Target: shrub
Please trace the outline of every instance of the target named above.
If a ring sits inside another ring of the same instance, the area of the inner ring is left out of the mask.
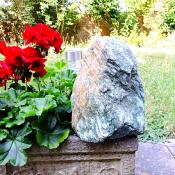
[[[165,12],[163,16],[164,20],[163,19],[162,27],[165,33],[166,32],[170,32],[174,30],[175,30],[175,1],[173,0],[166,0],[165,7]]]

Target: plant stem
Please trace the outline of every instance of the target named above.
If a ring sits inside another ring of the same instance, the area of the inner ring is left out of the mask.
[[[40,93],[40,80],[38,76],[38,84],[37,82],[38,86],[38,90]]]
[[[19,90],[19,87],[18,80],[13,81],[15,82],[16,89]]]
[[[28,85],[26,80],[25,85],[25,90],[27,93],[28,89]]]

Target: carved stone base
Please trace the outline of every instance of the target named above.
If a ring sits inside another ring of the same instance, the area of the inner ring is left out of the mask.
[[[113,140],[107,141],[103,143],[95,144],[82,142],[79,138],[75,136],[71,136],[59,149],[50,150],[36,146],[29,150],[28,155],[29,153],[29,160],[27,165],[23,167],[14,167],[10,165],[5,165],[7,166],[0,167],[0,175],[134,175],[135,165],[135,151],[137,150],[138,144],[137,138],[134,137],[126,138],[122,140]]]

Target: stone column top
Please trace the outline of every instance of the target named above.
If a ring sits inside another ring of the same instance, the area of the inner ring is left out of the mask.
[[[131,153],[136,151],[138,147],[138,141],[137,137],[134,136],[126,137],[122,139],[107,140],[103,142],[99,143],[90,143],[80,140],[80,138],[75,135],[71,135],[66,142],[62,144],[59,148],[50,150],[46,148],[37,146],[36,145],[32,147],[29,151],[29,156],[33,154],[35,155],[39,154],[40,156],[41,154],[46,155],[65,154],[69,154],[82,153],[82,154],[86,153],[90,154],[97,153]]]

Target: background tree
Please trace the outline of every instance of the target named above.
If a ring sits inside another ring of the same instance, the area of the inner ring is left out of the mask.
[[[1,28],[0,33],[0,40],[5,40],[8,42],[15,42],[19,43],[21,38],[21,33],[23,29],[23,15],[21,12],[23,5],[22,1],[18,0],[12,0],[10,1],[5,1],[7,2],[11,2],[11,5],[5,6],[0,7],[0,24]]]
[[[9,0],[10,3],[11,1],[11,5],[3,7],[1,7],[0,12],[0,18],[1,16],[0,24],[3,29],[0,32],[1,40],[4,39],[9,42],[12,41],[10,38],[15,38],[14,41],[19,42],[23,27],[27,24],[45,23],[60,31],[64,38],[66,38],[68,41],[72,40],[73,35],[77,35],[78,29],[80,25],[80,20],[83,15],[80,10],[78,2],[71,2],[67,0]],[[11,36],[12,34],[16,36]],[[5,32],[5,36],[4,38],[4,34]]]
[[[152,30],[159,30],[160,34],[162,29],[158,29],[158,25],[162,22],[162,19],[157,18],[163,18],[163,23],[162,25],[163,31],[170,32],[175,29],[175,17],[174,13],[175,1],[173,0],[165,0],[165,15],[158,17],[155,15],[162,13],[157,10],[155,14],[154,8],[155,4],[164,0],[127,0],[123,1],[119,0],[53,0],[5,0],[11,4],[7,6],[0,7],[0,40],[5,40],[9,42],[14,41],[19,43],[21,40],[20,38],[24,25],[28,24],[45,23],[58,30],[62,35],[65,41],[70,43],[77,44],[81,42],[86,42],[95,32],[100,30],[101,35],[114,35],[121,36],[126,38],[130,36],[135,40],[135,38],[141,36],[141,40],[148,36]]]
[[[138,30],[140,30],[137,32],[146,32],[148,34],[151,29],[145,25],[145,19],[148,14],[151,15],[150,11],[152,7],[156,1],[157,0],[140,0],[142,1],[134,0],[125,0],[126,6],[127,4],[128,18],[130,18],[129,16],[131,15],[135,18],[131,18],[131,20],[134,20],[138,26]]]
[[[119,1],[117,0],[94,0],[90,2],[89,9],[88,9],[91,16],[95,19],[101,30],[101,35],[107,35],[109,36],[114,29],[120,29],[124,23],[126,15],[126,13],[122,11],[119,5]]]
[[[175,30],[175,1],[173,0],[165,0],[164,7],[165,5],[165,11],[163,15],[162,14],[163,20],[162,27],[163,31],[168,33],[169,32],[173,32],[171,31]]]
[[[59,31],[66,41],[70,42],[74,42],[76,39],[74,39],[78,34],[80,26],[80,21],[83,14],[79,8],[80,4],[76,1],[60,0],[24,0],[29,12],[30,16],[35,20],[31,21],[33,23],[38,23],[40,22],[45,23],[55,28]],[[79,41],[79,38],[77,38],[77,42]]]

